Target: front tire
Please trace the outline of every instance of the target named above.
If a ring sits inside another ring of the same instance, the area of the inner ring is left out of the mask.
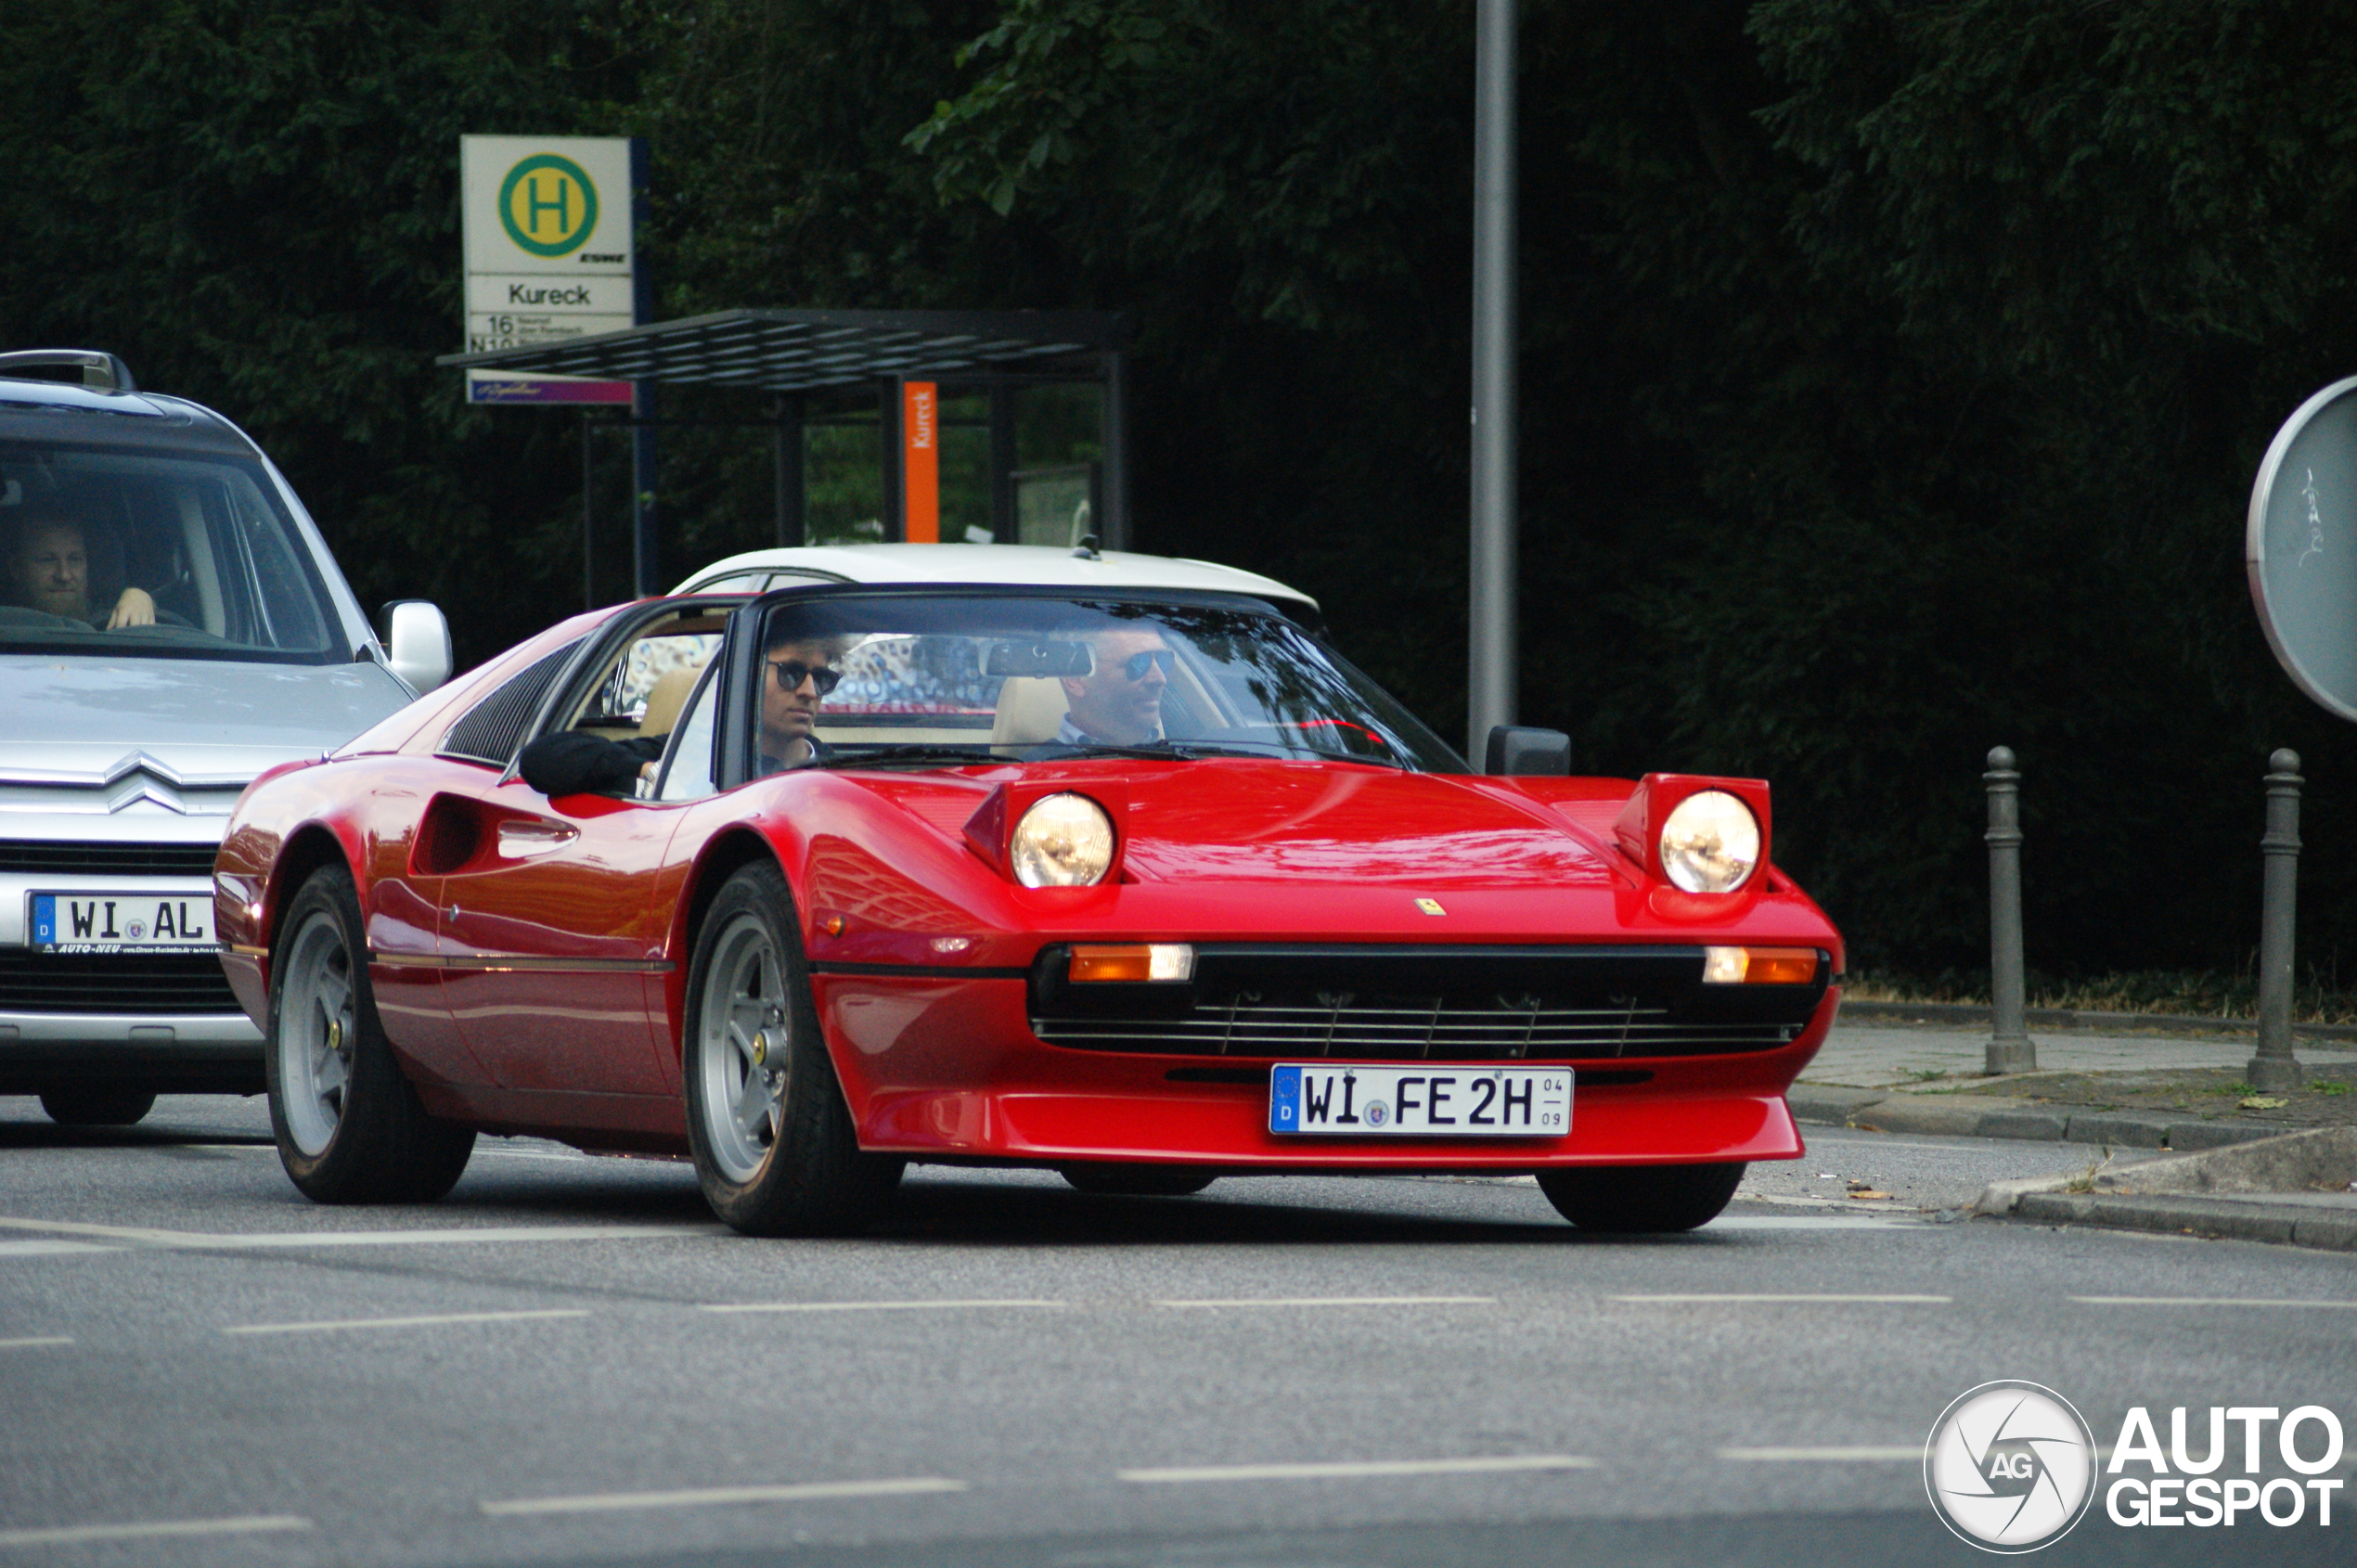
[[[1107,1164],[1079,1164],[1059,1167],[1059,1173],[1069,1185],[1081,1192],[1096,1195],[1134,1196],[1188,1196],[1205,1190],[1217,1178],[1217,1174],[1186,1167]]]
[[[682,1064],[689,1142],[704,1195],[717,1217],[741,1233],[761,1236],[848,1235],[864,1230],[888,1202],[906,1163],[860,1151],[844,1098],[820,1035],[790,887],[775,864],[760,861],[735,873],[717,893],[699,935],[688,983]]]
[[[1745,1163],[1705,1164],[1573,1168],[1541,1172],[1537,1178],[1541,1190],[1563,1216],[1581,1229],[1620,1234],[1669,1233],[1692,1230],[1716,1217],[1732,1199],[1746,1167]]]
[[[155,1092],[133,1087],[79,1087],[46,1091],[39,1096],[44,1112],[57,1124],[71,1126],[124,1126],[135,1125],[152,1110],[158,1097]]]
[[[340,865],[316,870],[290,902],[274,958],[265,1063],[271,1119],[283,1166],[299,1189],[316,1202],[340,1204],[431,1202],[447,1193],[462,1175],[475,1143],[475,1131],[431,1118],[393,1058],[374,1005],[358,902],[351,875]]]

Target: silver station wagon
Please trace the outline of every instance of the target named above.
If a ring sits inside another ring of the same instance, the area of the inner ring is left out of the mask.
[[[247,783],[268,767],[336,746],[448,677],[450,645],[441,611],[419,602],[393,606],[387,651],[290,486],[251,439],[221,416],[191,402],[138,391],[120,359],[100,352],[59,349],[0,354],[0,1095],[35,1094],[58,1122],[135,1123],[160,1092],[258,1092],[264,1087],[263,1041],[225,983],[212,922],[213,859],[232,805]]]

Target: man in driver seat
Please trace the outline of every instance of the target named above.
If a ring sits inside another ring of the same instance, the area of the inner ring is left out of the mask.
[[[156,623],[157,616],[153,597],[136,586],[125,586],[103,622],[92,612],[90,602],[90,566],[85,530],[81,522],[56,508],[35,509],[23,508],[10,529],[7,569],[12,599],[20,606],[107,630]]]
[[[1094,666],[1088,675],[1061,677],[1068,711],[1058,728],[1057,742],[1071,746],[1135,746],[1163,739],[1162,700],[1177,660],[1157,628],[1140,625],[1096,632],[1089,639]]]

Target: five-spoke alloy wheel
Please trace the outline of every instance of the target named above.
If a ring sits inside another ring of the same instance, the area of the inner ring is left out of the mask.
[[[813,1009],[791,892],[775,863],[758,862],[737,872],[719,890],[701,929],[689,978],[683,1070],[689,1137],[705,1196],[719,1217],[738,1230],[755,1235],[846,1234],[864,1228],[884,1203],[901,1174],[903,1161],[861,1151]]]
[[[271,1013],[265,1061],[272,1120],[282,1163],[298,1188],[316,1202],[335,1203],[430,1202],[445,1194],[463,1174],[475,1140],[474,1131],[430,1117],[384,1039],[368,979],[359,907],[350,873],[339,864],[316,870],[288,904],[272,965]]]

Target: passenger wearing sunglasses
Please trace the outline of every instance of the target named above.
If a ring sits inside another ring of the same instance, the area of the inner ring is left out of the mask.
[[[1098,632],[1090,639],[1094,667],[1088,675],[1061,677],[1069,708],[1056,737],[1061,744],[1084,747],[1098,745],[1131,746],[1157,740],[1163,738],[1162,700],[1177,659],[1156,628],[1137,626]]]
[[[819,704],[841,683],[842,672],[834,666],[834,649],[823,639],[776,641],[764,649],[759,769],[765,774],[805,765],[826,755],[826,747],[812,732]]]

